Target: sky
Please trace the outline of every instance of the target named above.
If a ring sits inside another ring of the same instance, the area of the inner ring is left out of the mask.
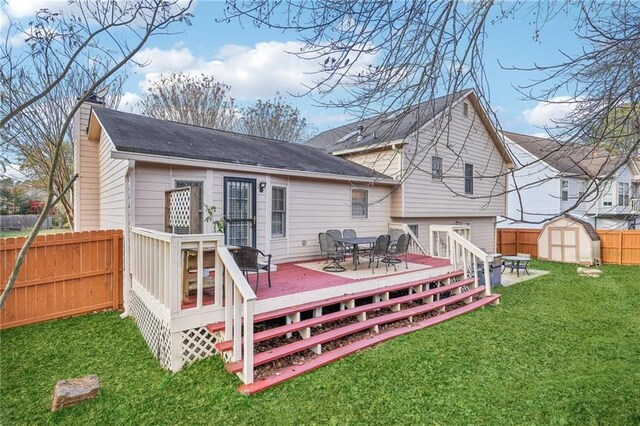
[[[161,74],[173,71],[208,74],[231,86],[231,94],[241,107],[260,98],[270,98],[279,93],[300,110],[310,123],[320,131],[343,124],[349,119],[344,111],[319,107],[308,97],[290,96],[304,92],[303,84],[311,82],[314,65],[289,53],[301,47],[295,33],[255,27],[246,22],[216,22],[225,7],[223,2],[198,0],[193,9],[192,25],[183,27],[175,34],[154,36],[136,58],[145,63],[145,67],[133,66],[125,86],[120,109],[136,111],[135,102],[143,95],[148,84]],[[567,104],[549,104],[523,100],[516,87],[541,76],[530,72],[504,70],[498,63],[499,59],[504,66],[528,67],[534,64],[553,64],[560,58],[560,52],[578,52],[582,44],[574,34],[574,22],[570,16],[560,15],[544,27],[538,39],[534,39],[534,28],[530,16],[523,19],[508,19],[488,26],[484,52],[491,106],[497,114],[502,129],[529,134],[542,134],[543,126],[552,124],[552,119],[561,117],[571,107]],[[0,36],[6,29],[7,18],[28,20],[35,10],[42,7],[57,8],[65,7],[66,1],[38,0],[10,0],[8,4],[0,6]]]

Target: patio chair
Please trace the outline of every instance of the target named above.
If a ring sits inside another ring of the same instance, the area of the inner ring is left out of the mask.
[[[370,266],[374,274],[374,265],[379,266],[379,262],[388,254],[389,243],[390,241],[390,237],[387,233],[387,235],[380,235],[377,239],[369,254],[369,268]]]
[[[351,252],[353,248],[347,246],[341,242],[337,241],[342,239],[343,235],[341,231],[333,229],[334,230],[328,230],[326,233],[330,235],[335,240],[337,245],[341,247],[339,248],[344,252]]]
[[[392,229],[389,231],[390,239],[390,247],[392,250],[398,241],[401,235],[405,234],[402,230],[398,229]]]
[[[257,295],[259,281],[260,271],[263,270],[267,271],[268,284],[271,288],[271,278],[270,274],[271,266],[271,254],[266,255],[261,251],[253,247],[247,246],[240,246],[233,254],[235,261],[239,268],[248,279],[248,272],[256,272],[256,278],[255,291]],[[259,256],[266,258],[266,262],[260,261]]]
[[[326,260],[326,264],[323,268],[324,271],[331,272],[343,272],[347,270],[339,263],[345,260],[345,253],[330,234],[326,233],[319,233],[319,239],[321,254]]]
[[[344,230],[343,231],[343,236],[345,239],[348,238],[357,238],[357,235],[355,230],[351,229],[346,229]]]
[[[407,234],[402,234],[398,239],[396,244],[392,247],[390,245],[390,249],[387,254],[381,261],[386,264],[387,271],[389,264],[393,264],[394,268],[394,271],[396,271],[396,265],[402,262],[402,258],[404,255],[405,266],[407,270],[408,267],[407,257],[410,239],[410,236]]]

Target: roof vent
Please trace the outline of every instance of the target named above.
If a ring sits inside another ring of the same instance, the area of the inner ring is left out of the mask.
[[[364,129],[364,126],[360,125],[359,127],[358,125],[358,132],[357,141],[361,141],[363,138],[362,134]]]
[[[398,117],[398,115],[395,111],[394,113],[391,113],[384,116],[382,120],[384,122],[391,122],[395,121]]]

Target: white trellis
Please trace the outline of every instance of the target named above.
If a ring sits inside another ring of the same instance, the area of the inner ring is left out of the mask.
[[[197,233],[198,225],[198,219],[199,211],[197,190],[191,187],[183,187],[165,191],[165,231],[171,233]]]

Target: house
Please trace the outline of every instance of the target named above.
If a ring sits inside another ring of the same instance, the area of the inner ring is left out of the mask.
[[[79,176],[75,190],[75,230],[124,229],[124,316],[132,315],[151,350],[163,367],[175,371],[200,358],[221,353],[227,362],[227,369],[243,378],[243,392],[253,393],[390,337],[432,325],[499,300],[488,285],[479,284],[480,269],[488,270],[495,247],[496,218],[506,212],[506,171],[512,166],[511,159],[472,89],[421,104],[402,113],[369,119],[325,132],[301,145],[162,120],[104,108],[95,98],[83,105],[75,121],[74,166]],[[318,233],[331,229],[348,229],[369,237],[390,233],[390,229],[400,229],[412,239],[405,268],[357,270],[356,255],[345,273],[325,273],[321,267]],[[272,255],[271,287],[255,284],[257,276],[244,277],[231,253],[235,246],[254,246]],[[277,375],[253,381],[261,366],[307,349],[317,356],[305,365],[282,369]],[[378,337],[341,346],[339,351],[323,351],[324,345],[348,335],[372,329]],[[253,350],[260,341],[294,333],[302,339],[264,354]],[[357,321],[317,334],[319,326],[357,315]],[[387,324],[409,319],[414,323],[388,333]],[[252,324],[273,325],[273,321],[282,321],[277,328],[256,332]],[[224,216],[224,233],[217,232],[214,222]],[[385,314],[369,318],[367,312],[382,309]]]
[[[589,146],[573,143],[559,143],[553,140],[504,131],[503,136],[516,165],[509,181],[508,215],[499,222],[499,227],[540,228],[546,220],[568,213],[591,224],[595,229],[635,229],[640,226],[640,160],[632,157],[627,161],[622,157]]]

